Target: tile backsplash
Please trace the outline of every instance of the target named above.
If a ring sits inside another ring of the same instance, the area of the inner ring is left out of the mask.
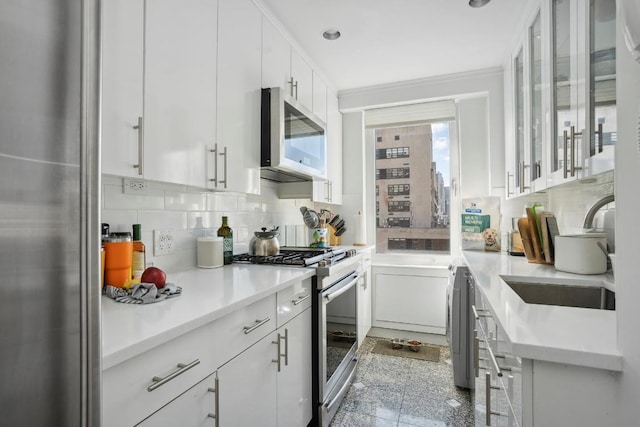
[[[176,271],[196,267],[196,237],[215,236],[223,215],[229,216],[229,225],[234,231],[234,253],[246,252],[253,233],[264,227],[279,226],[284,231],[286,225],[303,225],[299,207],[304,205],[311,206],[310,200],[298,199],[278,199],[276,184],[262,180],[261,196],[224,192],[215,192],[183,186],[149,181],[145,181],[146,191],[144,195],[124,194],[123,177],[102,175],[102,212],[101,222],[110,224],[110,231],[132,231],[132,224],[139,223],[142,227],[142,239],[146,247],[146,260],[148,266],[153,265],[168,271]],[[153,256],[153,230],[172,230],[176,244],[176,253],[171,255]]]

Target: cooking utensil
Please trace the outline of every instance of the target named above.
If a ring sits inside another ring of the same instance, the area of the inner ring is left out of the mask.
[[[277,236],[279,235],[279,226],[267,232],[267,227],[263,227],[261,232],[254,232],[254,236],[250,242],[248,251],[249,255],[264,256],[269,256],[278,255],[280,246]]]
[[[303,205],[300,209],[303,216],[303,220],[305,224],[308,228],[313,229],[318,228],[320,220],[318,215],[315,211],[311,210],[304,206]]]
[[[604,246],[606,243],[606,234],[602,233],[585,233],[587,234],[565,235],[560,235],[555,237],[555,267],[557,270],[579,274],[601,274],[606,272],[607,268],[607,258],[599,247],[598,241]]]

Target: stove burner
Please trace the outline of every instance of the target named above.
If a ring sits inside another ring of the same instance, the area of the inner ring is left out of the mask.
[[[245,254],[234,255],[233,260],[234,263],[245,263],[260,264],[279,265],[307,267],[326,262],[332,264],[346,256],[344,249],[324,248],[281,248],[280,253],[272,256],[261,256]]]

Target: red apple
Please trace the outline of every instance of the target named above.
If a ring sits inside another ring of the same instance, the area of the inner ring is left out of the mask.
[[[164,271],[156,267],[149,267],[145,269],[141,277],[141,283],[151,283],[155,284],[158,289],[163,288],[166,284],[166,275]]]

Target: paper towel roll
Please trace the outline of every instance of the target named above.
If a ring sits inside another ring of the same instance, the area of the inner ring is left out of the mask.
[[[354,246],[366,246],[366,231],[364,218],[360,211],[355,217],[354,226],[355,224],[355,231]]]

